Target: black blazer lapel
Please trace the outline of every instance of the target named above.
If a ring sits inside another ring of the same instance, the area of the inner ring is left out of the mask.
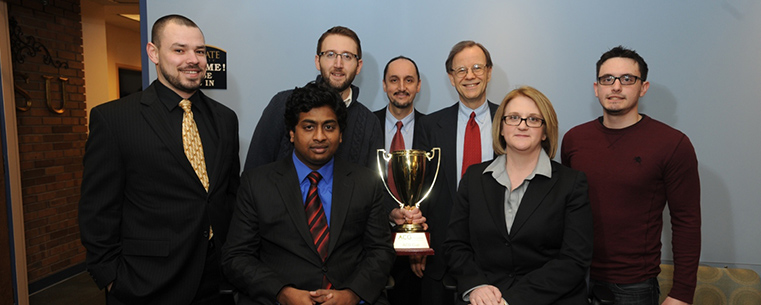
[[[452,197],[454,198],[457,187],[457,163],[456,141],[457,129],[457,123],[458,105],[457,103],[447,109],[446,115],[442,116],[438,123],[439,128],[437,138],[442,139],[440,142],[442,155],[445,156],[445,161],[443,165],[447,186]]]
[[[489,172],[481,174],[481,184],[483,188],[484,196],[486,199],[486,204],[493,220],[503,236],[507,239],[509,239],[506,224],[504,203],[505,187],[499,184],[492,176],[492,172]]]
[[[548,179],[546,176],[536,175],[531,181],[522,199],[514,220],[510,233],[510,237],[515,235],[530,217],[544,199],[550,192],[558,180],[558,176],[553,165],[552,178]]]
[[[293,164],[292,158],[288,157],[278,161],[277,167],[272,177],[274,185],[276,185],[278,193],[293,222],[294,225],[304,241],[308,244],[319,260],[319,253],[318,253],[307,224],[306,215],[296,170]],[[272,201],[277,203],[277,200]]]
[[[334,157],[333,197],[331,202],[330,229],[330,233],[328,249],[328,257],[333,252],[342,231],[351,202],[355,191],[354,187],[354,183],[350,177],[352,172],[344,165],[344,161]]]
[[[415,109],[414,112],[415,123],[424,115]],[[419,129],[417,128],[416,127],[413,131],[413,141],[410,143],[414,143],[414,139],[418,137]],[[415,148],[414,146],[413,149]],[[382,126],[384,126],[383,124]]]
[[[222,165],[224,160],[228,153],[229,148],[238,146],[236,142],[235,145],[225,145],[232,139],[229,139],[229,135],[234,134],[235,130],[228,130],[226,127],[230,125],[226,122],[232,118],[223,117],[221,112],[217,109],[221,105],[209,98],[199,91],[200,97],[206,100],[213,117],[219,141],[218,145],[213,149],[217,149],[214,160],[211,160],[212,163],[207,165],[207,169],[209,169],[209,192],[210,194],[220,180],[223,168]]]
[[[141,99],[142,108],[141,113],[147,122],[166,146],[174,157],[178,162],[186,173],[195,177],[197,176],[185,154],[181,137],[178,135],[172,135],[171,129],[169,123],[168,112],[165,107],[159,100],[154,85],[150,85],[143,93]],[[200,180],[195,179],[200,187],[201,184]]]

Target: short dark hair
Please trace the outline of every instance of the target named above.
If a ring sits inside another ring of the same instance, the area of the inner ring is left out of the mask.
[[[415,62],[411,59],[407,57],[400,55],[396,57],[395,57],[388,61],[386,65],[385,66],[383,74],[383,80],[385,80],[389,66],[394,61],[402,59],[410,61],[413,65],[416,71],[417,77],[419,80],[420,78],[418,67]]]
[[[311,111],[314,108],[322,107],[327,105],[332,109],[336,115],[339,127],[341,133],[345,130],[347,122],[347,109],[345,104],[336,90],[331,88],[323,82],[318,83],[314,82],[310,82],[303,87],[296,87],[287,99],[284,119],[287,130],[294,131],[299,119],[300,114]]]
[[[158,47],[160,47],[161,34],[168,23],[172,22],[173,23],[186,26],[200,29],[193,21],[188,18],[184,16],[175,14],[171,14],[162,17],[157,20],[153,25],[151,33],[151,42]]]
[[[648,71],[648,67],[645,61],[635,50],[628,49],[620,45],[615,47],[604,53],[596,63],[596,77],[600,77],[599,76],[600,69],[603,63],[609,59],[614,58],[628,58],[633,60],[637,62],[640,72],[640,77],[643,82],[647,80]]]
[[[493,65],[491,57],[489,51],[481,44],[471,40],[465,40],[467,41],[462,41],[456,44],[452,47],[445,63],[445,66],[447,74],[451,73],[452,69],[451,64],[452,66],[453,59],[456,55],[465,49],[470,47],[477,46],[482,50],[485,55],[486,59],[486,67],[492,67]]]
[[[333,34],[342,35],[354,40],[357,46],[357,54],[358,59],[362,59],[362,52],[360,40],[357,34],[352,30],[346,27],[342,26],[334,26],[322,34],[318,40],[316,52],[319,55],[320,52],[322,52],[322,43],[326,37]]]

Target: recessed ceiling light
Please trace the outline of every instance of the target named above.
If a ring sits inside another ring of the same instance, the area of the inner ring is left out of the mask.
[[[139,22],[140,20],[140,15],[138,14],[118,14],[119,16],[135,21]]]

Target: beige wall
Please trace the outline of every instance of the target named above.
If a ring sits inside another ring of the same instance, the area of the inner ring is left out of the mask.
[[[82,0],[83,43],[85,67],[86,102],[89,118],[89,110],[98,105],[119,98],[118,77],[118,67],[125,67],[139,70],[141,65],[141,54],[144,50],[140,45],[140,32],[105,23],[105,14],[110,13],[108,8],[98,3],[86,0]]]
[[[109,79],[108,60],[105,52],[102,51],[106,49],[106,26],[103,5],[86,0],[82,0],[81,10],[82,18],[83,40],[83,53],[84,61],[86,97],[87,115],[89,119],[89,109],[110,99],[109,92],[109,82],[105,81]]]
[[[118,78],[118,68],[123,67],[135,69],[140,69],[141,65],[141,54],[146,51],[141,45],[139,32],[134,31],[108,24],[106,25],[107,41],[108,67],[109,83],[108,90],[109,100],[117,99],[119,97]]]

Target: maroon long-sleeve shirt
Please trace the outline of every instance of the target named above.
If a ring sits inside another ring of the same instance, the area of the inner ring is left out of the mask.
[[[659,275],[661,258],[661,237],[664,207],[668,204],[671,220],[673,257],[675,266],[673,286],[669,296],[689,303],[693,301],[701,243],[700,187],[697,158],[693,146],[685,134],[663,123],[644,115],[638,123],[623,129],[607,129],[602,123],[602,118],[574,127],[564,136],[561,152],[562,164],[587,173],[589,185],[589,195],[594,221],[594,250],[590,277],[595,280],[623,284],[641,282]]]

